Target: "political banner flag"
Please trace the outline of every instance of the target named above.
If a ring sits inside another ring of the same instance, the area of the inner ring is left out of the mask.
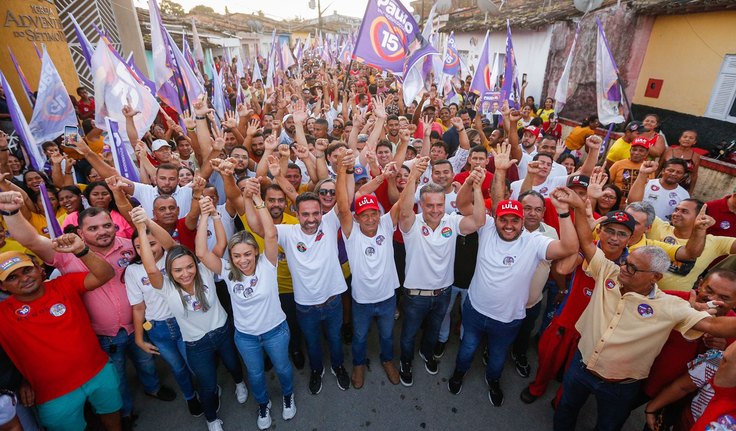
[[[44,229],[48,235],[50,239],[54,239],[62,235],[63,232],[57,219],[52,205],[48,196],[48,192],[45,183],[41,182],[39,191],[42,200],[44,213],[46,221],[46,228]]]
[[[489,32],[487,31],[482,45],[478,63],[470,86],[470,91],[471,91],[482,97],[484,94],[493,90],[493,84],[491,80],[491,65],[489,59]]]
[[[558,115],[565,105],[567,100],[570,74],[578,36],[580,28],[579,24],[578,24],[571,47],[571,48],[562,73],[556,87],[554,99],[555,99],[554,110]]]
[[[507,19],[507,30],[506,49],[504,61],[504,78],[503,85],[501,89],[501,96],[502,100],[508,100],[509,106],[518,109],[519,107],[518,99],[520,91],[520,88],[518,80],[518,69],[516,61],[515,52],[513,46],[510,25],[509,21]]]
[[[16,133],[30,157],[30,161],[33,169],[38,170],[43,169],[46,159],[39,146],[36,142],[23,115],[13,91],[2,72],[0,70],[0,83],[5,93],[8,110]]]
[[[34,107],[31,120],[29,124],[29,128],[36,142],[52,141],[64,133],[64,126],[77,125],[77,119],[75,111],[63,82],[56,69],[44,45],[42,51],[42,63],[38,87],[37,102]]]
[[[596,77],[597,111],[600,123],[605,125],[610,124],[617,124],[626,121],[620,111],[620,106],[622,99],[622,95],[620,85],[618,78],[618,69],[609,48],[601,22],[597,20],[598,31],[596,57]]]
[[[36,101],[33,90],[31,89],[30,84],[17,61],[9,45],[8,47],[9,53],[14,66],[22,86],[25,94],[30,106],[33,107]]]
[[[454,36],[454,32],[451,32],[449,37],[447,41],[447,47],[445,56],[444,61],[443,69],[443,73],[451,76],[455,76],[459,73],[460,69],[460,59],[455,42]]]
[[[156,0],[149,0],[150,26],[152,51],[153,65],[153,80],[156,85],[157,95],[168,105],[180,114],[184,112],[183,110],[189,108],[189,104],[186,92],[181,82],[181,78],[178,73],[178,66],[174,57],[170,46],[168,33],[163,24],[158,6]]]
[[[191,21],[193,37],[193,54],[195,59],[199,64],[199,68],[204,64],[205,60],[204,52],[202,46],[200,38],[197,30],[196,23],[194,18],[192,18]]]
[[[146,88],[151,94],[155,96],[156,92],[155,83],[148,78],[139,68],[136,63],[131,51],[131,54],[127,62],[129,70],[136,80]]]
[[[105,123],[108,131],[107,140],[111,150],[115,167],[122,177],[135,182],[140,182],[140,175],[131,158],[128,147],[120,132],[120,128],[117,121],[109,117],[105,117]]]
[[[82,54],[88,66],[91,67],[91,59],[94,48],[83,32],[81,28],[76,20],[73,15],[69,14],[70,18],[74,27],[75,32],[79,43]]]

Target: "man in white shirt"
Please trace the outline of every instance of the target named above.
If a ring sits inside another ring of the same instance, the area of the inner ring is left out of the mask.
[[[653,161],[645,161],[640,168],[640,174],[634,182],[628,196],[628,202],[646,201],[650,203],[654,209],[656,216],[664,220],[671,221],[671,216],[677,206],[682,200],[690,198],[689,192],[679,184],[687,171],[687,161],[677,158],[673,158],[664,162],[660,178],[648,180],[651,174],[657,170],[657,163]]]
[[[155,186],[141,183],[137,183],[124,178],[122,179],[126,184],[125,191],[139,201],[149,217],[153,217],[154,200],[160,195],[169,195],[175,199],[179,208],[179,218],[185,217],[190,210],[192,202],[192,187],[179,187],[178,182],[178,169],[175,165],[169,164],[162,164],[156,170],[154,181]]]
[[[456,201],[457,197],[457,193],[453,186],[454,175],[452,165],[449,161],[444,159],[434,162],[432,166],[431,183],[435,184],[441,187],[445,194],[445,214],[452,214],[457,212],[457,206]],[[421,189],[419,189],[415,194],[415,203],[419,204]],[[422,207],[420,205],[417,212],[422,213]]]
[[[405,189],[400,198],[400,218],[399,225],[406,247],[406,261],[405,298],[403,302],[404,316],[401,337],[401,356],[400,379],[404,387],[413,385],[412,367],[415,339],[423,321],[427,320],[419,351],[428,373],[437,374],[438,365],[433,355],[433,350],[438,338],[440,327],[448,306],[453,282],[453,269],[456,239],[458,235],[465,235],[475,232],[485,221],[485,209],[480,185],[484,177],[484,170],[477,168],[462,187],[473,189],[474,202],[472,217],[445,213],[445,191],[441,186],[430,184],[423,186],[420,192],[419,206],[423,209],[421,214],[414,214],[414,189],[428,163],[427,157],[420,157],[412,169]]]

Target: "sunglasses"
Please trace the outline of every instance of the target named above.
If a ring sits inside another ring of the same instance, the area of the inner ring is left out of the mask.
[[[321,189],[317,192],[322,196],[327,196],[325,195],[335,196],[336,192],[336,190],[332,189]]]

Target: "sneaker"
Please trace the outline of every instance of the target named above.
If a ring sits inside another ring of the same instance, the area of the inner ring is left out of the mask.
[[[365,365],[355,365],[353,367],[351,379],[353,387],[356,389],[362,388],[364,384],[365,374]]]
[[[527,386],[522,392],[520,395],[520,399],[526,404],[530,404],[534,402],[538,397],[532,394],[531,393],[529,387]]]
[[[403,386],[409,387],[413,385],[412,367],[410,363],[401,362],[400,365],[399,376],[400,374],[400,381]]]
[[[382,365],[390,383],[394,385],[398,385],[400,381],[399,373],[394,364],[393,361],[382,362]]]
[[[223,422],[219,419],[215,419],[217,420],[211,422],[207,422],[208,430],[209,431],[224,431],[222,427]]]
[[[435,359],[440,359],[444,354],[445,350],[446,342],[437,342],[434,347],[433,351],[433,355]]]
[[[420,357],[424,360],[425,364],[425,369],[428,373],[432,375],[436,375],[438,372],[438,364],[434,357],[432,356],[431,355],[428,359],[421,351],[419,353]]]
[[[489,389],[489,399],[492,405],[498,407],[502,405],[504,400],[504,396],[502,391],[500,387],[500,383],[499,380],[488,381]]]
[[[235,392],[237,400],[240,404],[245,404],[247,400],[248,396],[248,390],[244,382],[241,382],[236,384]]]
[[[336,376],[337,381],[337,385],[340,389],[344,391],[350,388],[350,378],[347,372],[344,367],[345,366],[341,366],[336,369],[331,367],[331,371],[334,376]]]
[[[258,410],[258,414],[257,425],[260,430],[265,430],[271,427],[272,421],[270,413],[271,407],[271,400],[267,404],[263,404],[259,405]]]
[[[199,399],[196,394],[191,400],[186,400],[188,408],[190,414],[195,417],[199,417],[203,415],[203,408]]]
[[[172,389],[166,386],[162,385],[157,393],[153,394],[150,393],[146,393],[147,396],[152,397],[158,399],[162,401],[173,401],[176,397],[176,392]]]
[[[295,399],[293,394],[283,397],[282,402],[282,418],[285,420],[289,420],[295,417],[296,411]]]
[[[527,379],[530,375],[530,366],[527,358],[525,354],[521,354],[517,355],[512,352],[511,356],[515,364],[516,372],[522,377]]]
[[[341,331],[344,344],[351,344],[353,336],[353,328],[352,323],[346,323],[342,325]]]
[[[298,370],[302,370],[304,368],[305,362],[305,358],[302,352],[300,351],[296,351],[291,353],[291,358],[295,368]]]
[[[324,368],[319,371],[312,370],[311,373],[309,383],[309,389],[312,394],[315,395],[319,394],[322,388],[322,377],[324,374]]]
[[[448,389],[452,394],[457,395],[461,392],[462,387],[463,383],[463,378],[465,373],[462,373],[456,370],[451,377],[448,382]]]

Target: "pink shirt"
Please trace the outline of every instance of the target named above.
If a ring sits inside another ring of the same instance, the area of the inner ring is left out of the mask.
[[[97,253],[115,268],[115,277],[102,286],[83,295],[83,301],[89,314],[93,330],[98,336],[115,336],[122,327],[130,334],[134,331],[132,320],[132,308],[128,300],[125,286],[122,280],[122,276],[125,269],[134,255],[133,243],[128,239],[116,237],[110,249],[106,254]],[[53,260],[46,263],[57,268],[63,274],[78,272],[88,272],[89,270],[80,259],[69,253],[56,253]]]
[[[129,224],[125,218],[117,211],[110,211],[111,218],[114,224],[118,227],[117,236],[129,239],[132,237],[134,230]],[[67,215],[62,225],[62,230],[69,225],[78,226],[78,212],[74,212]]]

